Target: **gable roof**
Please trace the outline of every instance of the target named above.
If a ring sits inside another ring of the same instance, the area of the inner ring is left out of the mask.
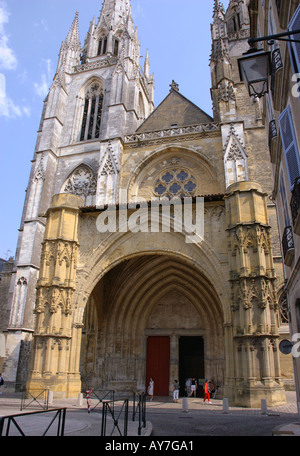
[[[207,114],[176,90],[172,89],[166,97],[150,115],[139,127],[135,132],[138,133],[148,132],[157,130],[168,129],[174,126],[179,127],[201,124],[206,124],[213,121],[212,117]]]

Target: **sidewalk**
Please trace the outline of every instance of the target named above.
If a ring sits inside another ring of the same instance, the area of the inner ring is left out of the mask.
[[[170,424],[171,429],[177,416],[188,416],[195,419],[213,413],[217,416],[224,416],[223,403],[221,399],[212,400],[212,404],[203,404],[202,398],[189,398],[187,412],[182,406],[182,399],[177,403],[173,403],[170,397],[156,398],[151,402],[147,401],[146,426],[141,432],[141,436],[150,436],[155,429],[150,417],[162,416],[166,425]],[[65,436],[101,436],[102,404],[98,405],[92,412],[88,414],[86,401],[84,398],[82,404],[78,404],[76,399],[55,399],[48,409],[62,408],[67,407],[65,430]],[[272,435],[276,436],[285,435],[291,435],[300,436],[300,421],[297,411],[296,396],[294,392],[286,392],[287,403],[282,406],[267,408],[266,414],[270,416],[291,415],[293,422],[274,428]],[[38,404],[33,403],[22,411],[20,410],[21,402],[21,393],[7,393],[3,392],[0,396],[0,417],[43,410]],[[35,436],[41,435],[51,420],[47,415],[52,415],[48,413],[35,415],[29,418],[20,418],[22,428],[26,435]],[[229,407],[228,418],[237,415],[244,420],[251,417],[263,415],[261,409],[234,407]],[[128,427],[128,436],[138,436],[138,421],[132,422],[132,407],[130,401]],[[106,436],[110,434],[113,429],[113,421],[108,416]],[[123,433],[123,422],[120,418],[119,427]],[[97,400],[91,400],[91,407],[97,404]],[[53,430],[46,435],[55,435],[55,425]],[[113,436],[121,435],[115,430]],[[30,403],[29,399],[25,405]]]
[[[32,416],[20,417],[16,419],[17,422],[26,436],[41,436],[55,415],[55,412],[51,413],[51,409],[67,408],[64,434],[72,436],[80,435],[101,436],[102,412],[102,404],[100,404],[89,414],[86,401],[84,398],[81,406],[77,404],[77,399],[55,399],[48,407],[48,412],[36,414],[32,412],[39,412],[43,411],[43,400],[39,399],[39,404],[31,398],[25,401],[24,409],[21,411],[21,393],[5,393],[4,390],[0,396],[0,417],[32,413]],[[135,421],[132,421],[132,407],[130,401],[127,436],[138,436],[138,429],[139,425],[137,416]],[[113,436],[121,435],[116,427],[115,429],[112,417],[107,415],[106,435],[109,436],[114,429]],[[150,422],[146,422],[146,428],[142,427],[141,432],[141,436],[149,436],[152,432],[152,426]],[[47,436],[55,436],[57,431],[57,424],[54,422],[51,429],[47,432]],[[20,434],[15,425],[12,423],[10,435],[16,436]],[[122,434],[124,430],[124,422],[121,415],[118,426]],[[91,400],[91,410],[98,402],[98,400]],[[118,410],[118,403],[115,408]],[[118,417],[118,412],[115,416]]]

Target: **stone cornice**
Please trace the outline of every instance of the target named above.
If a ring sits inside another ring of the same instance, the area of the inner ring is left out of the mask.
[[[169,129],[158,130],[150,132],[136,133],[129,135],[125,135],[124,141],[127,147],[139,147],[142,142],[144,146],[148,142],[152,142],[156,143],[161,141],[168,142],[169,140],[174,141],[190,139],[190,137],[199,136],[204,136],[209,133],[220,132],[220,124],[216,122],[210,122],[212,123],[169,128]]]

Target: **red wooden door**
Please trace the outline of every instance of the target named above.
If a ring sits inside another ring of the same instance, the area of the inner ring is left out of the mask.
[[[170,341],[169,337],[165,336],[150,336],[147,340],[147,352],[146,375],[146,387],[148,388],[150,377],[152,377],[154,381],[154,396],[169,396],[169,376],[170,354]]]

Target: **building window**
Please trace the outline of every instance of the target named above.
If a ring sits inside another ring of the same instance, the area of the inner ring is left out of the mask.
[[[241,29],[242,24],[241,23],[241,17],[239,13],[235,13],[228,22],[228,31],[230,34],[234,34],[240,31]]]
[[[197,183],[195,178],[188,169],[169,169],[162,172],[158,176],[155,181],[154,192],[156,196],[161,197],[173,198],[174,197],[190,197],[195,195],[197,187]]]
[[[100,137],[100,130],[102,113],[103,101],[103,89],[99,83],[94,83],[88,90],[85,97],[83,117],[81,131],[80,139],[81,141],[93,139]]]
[[[99,40],[98,51],[98,55],[102,55],[106,54],[107,48],[107,37],[103,37]]]
[[[289,43],[290,48],[290,52],[293,69],[295,73],[300,73],[300,43],[292,42],[293,43]],[[300,5],[299,5],[289,25],[288,30],[290,31],[299,30],[300,28]],[[291,36],[291,39],[298,40],[300,40],[300,34],[296,34]]]
[[[118,55],[119,49],[119,40],[115,38],[114,37],[113,44],[113,55],[116,56]]]
[[[281,137],[282,144],[284,152],[289,180],[290,188],[292,190],[294,186],[296,180],[300,175],[300,161],[299,152],[291,111],[289,105],[280,115],[278,120],[280,129]]]
[[[289,214],[288,205],[287,199],[285,186],[284,181],[284,175],[282,169],[280,173],[279,188],[279,192],[281,197],[281,201],[283,212],[285,227],[290,225],[290,218]]]
[[[288,308],[287,299],[286,293],[282,293],[279,300],[279,308],[280,320],[280,324],[288,324],[289,322],[289,312]]]

